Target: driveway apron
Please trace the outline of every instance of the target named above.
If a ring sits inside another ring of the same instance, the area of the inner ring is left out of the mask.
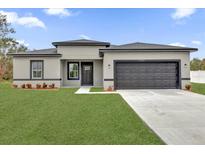
[[[184,145],[189,144],[205,144],[205,96],[198,94],[182,90],[171,89],[163,90],[118,90],[119,93],[126,101],[131,107],[152,130],[167,144],[173,144],[175,145],[180,144]]]

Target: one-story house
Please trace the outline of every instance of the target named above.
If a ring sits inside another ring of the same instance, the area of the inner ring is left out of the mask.
[[[56,87],[74,87],[87,86],[104,87],[104,89],[173,89],[178,89],[185,88],[185,85],[190,83],[190,52],[197,51],[197,48],[184,47],[167,45],[144,43],[139,42],[120,45],[112,45],[108,42],[95,41],[93,40],[79,39],[81,40],[76,40],[57,42],[52,42],[54,48],[30,51],[23,53],[13,53],[13,83],[19,86],[29,83],[33,85],[47,83],[45,84],[50,84],[54,83]]]

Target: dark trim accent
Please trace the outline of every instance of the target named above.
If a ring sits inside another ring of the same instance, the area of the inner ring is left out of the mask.
[[[79,62],[78,62],[72,61],[74,62],[67,62],[67,80],[79,80],[80,75],[79,72]],[[76,78],[69,78],[69,64],[72,63],[77,63],[78,65],[78,77]]]
[[[104,52],[99,51],[99,57],[104,57]]]
[[[191,78],[181,78],[181,80],[191,80]]]
[[[57,47],[58,46],[104,46],[109,47],[110,45],[110,43],[108,42],[52,42],[52,46],[53,45]]]
[[[178,72],[179,76],[178,79],[179,85],[178,89],[182,89],[182,85],[181,74],[181,60],[177,60],[176,62],[178,62]]]
[[[198,51],[198,50],[197,48],[185,49],[112,49],[106,48],[104,49],[99,49],[99,56],[102,57],[104,56],[104,53],[117,52],[189,52]]]
[[[83,64],[92,64],[92,84],[89,84],[89,86],[93,86],[94,80],[94,66],[93,62],[81,62],[81,86],[86,86],[86,84],[82,84],[82,79],[83,77],[82,72],[83,74],[82,68]]]
[[[62,54],[7,54],[12,56],[15,57],[62,57]]]
[[[37,81],[41,80],[46,81],[50,80],[54,81],[58,81],[63,80],[61,78],[57,79],[56,77],[56,79],[52,78],[54,79],[50,78],[52,79],[47,78],[47,79],[13,79],[13,81],[25,81],[23,80],[28,81],[36,81],[37,80]]]
[[[177,89],[181,89],[182,88],[181,81],[182,80],[181,77],[181,60],[179,59],[157,59],[153,60],[113,60],[114,74],[114,89],[116,90],[117,85],[115,84],[117,83],[116,80],[116,75],[117,77],[116,73],[117,75],[116,64],[119,62],[126,62],[124,63],[129,62],[137,62],[135,63],[140,62],[174,62],[178,63],[178,85]]]
[[[114,79],[104,79],[104,81],[114,81]]]
[[[40,80],[44,79],[44,60],[30,60],[30,79],[35,80],[37,79],[33,79],[32,76],[32,62],[42,62],[42,77],[43,78],[39,79],[36,80]]]

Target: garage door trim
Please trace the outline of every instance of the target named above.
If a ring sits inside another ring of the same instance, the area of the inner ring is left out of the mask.
[[[117,63],[124,63],[131,62],[135,63],[136,61],[136,63],[145,62],[143,63],[150,62],[173,62],[178,63],[178,77],[179,83],[178,87],[179,85],[178,89],[181,89],[181,60],[179,59],[162,59],[164,60],[160,59],[161,60],[156,59],[154,60],[113,60],[114,66],[113,64],[114,68],[114,88],[116,91],[117,87],[117,83],[116,79],[117,81],[116,75],[117,77],[117,71],[116,67]]]

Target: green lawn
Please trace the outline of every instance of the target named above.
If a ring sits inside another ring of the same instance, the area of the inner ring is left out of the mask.
[[[10,83],[0,83],[0,144],[164,144],[140,119],[119,95],[115,94],[103,95],[75,95],[74,93],[77,89],[61,89],[57,91],[28,90],[16,89],[10,88]]]
[[[192,83],[192,91],[200,94],[204,94],[205,96],[205,84],[199,83]]]
[[[90,92],[104,92],[104,89],[101,87],[92,87],[90,90]]]

